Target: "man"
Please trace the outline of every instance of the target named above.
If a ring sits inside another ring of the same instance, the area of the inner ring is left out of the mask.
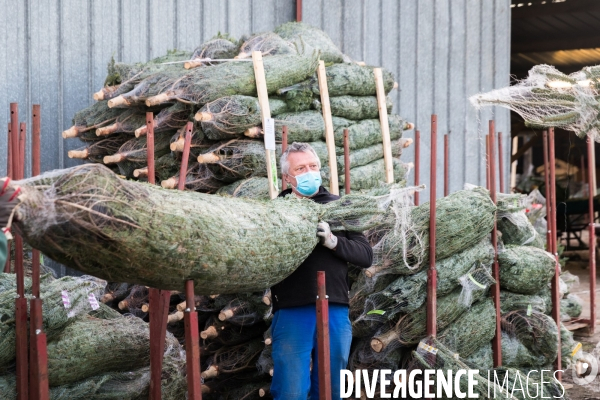
[[[316,318],[317,271],[321,270],[326,272],[326,290],[329,302],[329,314],[332,398],[340,398],[340,370],[346,368],[349,355],[352,333],[348,312],[349,295],[348,278],[348,262],[365,269],[372,264],[372,250],[363,234],[343,231],[332,233],[327,222],[319,222],[316,235],[320,238],[320,242],[306,260],[287,278],[271,288],[272,301],[274,314],[271,327],[273,343],[272,354],[274,369],[271,392],[275,400],[306,400],[309,393],[311,400],[319,400]],[[306,143],[292,143],[281,156],[282,179],[292,187],[280,193],[280,197],[291,193],[300,198],[308,198],[318,203],[327,203],[339,198],[321,186],[320,161],[314,149]]]
[[[18,202],[17,198],[20,191],[20,188],[15,189],[8,186],[10,182],[10,178],[0,179],[0,229],[3,233],[0,233],[0,270],[3,270],[5,265],[8,251],[7,246],[7,238],[10,234],[10,217],[14,208]]]

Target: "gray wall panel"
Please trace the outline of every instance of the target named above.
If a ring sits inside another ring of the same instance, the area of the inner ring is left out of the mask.
[[[244,34],[269,30],[282,23],[295,19],[296,0],[25,0],[15,2],[0,0],[0,73],[0,176],[6,172],[6,127],[9,120],[9,102],[19,101],[22,121],[30,122],[31,104],[42,104],[42,169],[47,170],[77,164],[66,156],[68,150],[79,146],[79,141],[62,139],[60,133],[71,125],[73,113],[92,103],[92,94],[102,86],[108,61],[113,54],[117,61],[130,62],[146,61],[173,48],[191,50],[220,31],[239,38]],[[429,122],[431,113],[438,113],[438,167],[443,165],[443,134],[450,133],[451,191],[459,190],[465,182],[485,184],[484,138],[489,118],[495,118],[497,130],[504,133],[505,182],[508,182],[509,142],[509,112],[503,109],[475,110],[468,102],[468,97],[478,92],[508,85],[510,50],[510,0],[303,0],[303,20],[324,29],[341,49],[353,59],[387,68],[395,74],[400,87],[390,94],[394,102],[394,111],[416,124],[422,133],[421,164],[421,182],[429,182]],[[414,160],[414,147],[405,150],[402,159],[407,162]],[[437,192],[441,195],[444,186],[440,180]]]

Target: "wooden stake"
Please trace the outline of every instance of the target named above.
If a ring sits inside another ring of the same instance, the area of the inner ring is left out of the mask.
[[[590,314],[589,333],[593,335],[595,333],[596,317],[595,303],[596,293],[596,245],[594,219],[594,199],[591,188],[594,184],[594,176],[592,171],[594,168],[593,161],[594,141],[589,137],[587,138],[588,158],[588,170],[589,194],[588,198],[589,228],[589,256],[590,290]]]
[[[435,266],[436,258],[436,191],[437,183],[436,179],[437,161],[437,117],[435,114],[431,116],[431,145],[430,162],[430,218],[429,229],[430,233],[429,260],[429,264],[427,284],[427,301],[426,308],[427,312],[426,323],[427,335],[434,337],[437,335],[437,271]]]
[[[287,150],[288,144],[288,129],[287,125],[286,125],[282,127],[282,155]],[[286,190],[287,188],[287,183],[283,177],[282,178],[282,190]]]
[[[350,160],[349,137],[349,133],[348,129],[344,129],[343,133],[344,137],[344,158],[345,190],[345,194],[350,194],[351,190],[350,173]]]
[[[516,186],[516,178],[517,162],[516,160],[511,163],[510,188],[509,189],[512,193],[512,189]],[[518,138],[516,135],[512,140],[512,153],[510,153],[514,156],[517,153],[518,149]]]
[[[386,183],[390,184],[394,182],[393,165],[390,137],[388,117],[387,111],[386,96],[384,88],[381,68],[376,68],[372,71],[374,72],[376,87],[379,115],[382,137]]]
[[[339,195],[339,187],[337,165],[337,161],[335,147],[334,131],[331,113],[325,66],[324,61],[319,61],[317,72],[320,93],[322,112],[325,123],[325,134],[328,153],[328,158],[330,174],[330,192],[335,195]]]
[[[261,111],[261,120],[263,124],[263,129],[266,129],[266,120],[271,118],[270,108],[268,100],[268,95],[262,55],[260,51],[253,51],[252,56],[259,103]],[[269,185],[269,195],[271,199],[277,197],[278,193],[277,168],[275,158],[275,153],[273,150],[265,149],[266,160]]]

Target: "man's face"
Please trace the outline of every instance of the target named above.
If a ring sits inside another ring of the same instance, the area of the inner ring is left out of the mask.
[[[317,157],[310,152],[293,152],[288,155],[289,170],[287,174],[284,174],[283,178],[292,186],[292,190],[298,197],[305,197],[296,191],[297,183],[295,177],[310,171],[319,172],[319,163]]]

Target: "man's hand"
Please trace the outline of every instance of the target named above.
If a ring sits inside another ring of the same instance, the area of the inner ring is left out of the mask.
[[[338,242],[337,238],[331,231],[329,224],[325,222],[319,222],[317,229],[317,236],[319,236],[321,244],[326,247],[332,250],[336,248]]]
[[[18,199],[17,198],[20,192],[20,187],[13,187],[9,186],[10,178],[6,177],[1,179],[0,180],[0,229],[3,233],[8,234],[10,227],[10,218],[13,210],[18,203]]]

